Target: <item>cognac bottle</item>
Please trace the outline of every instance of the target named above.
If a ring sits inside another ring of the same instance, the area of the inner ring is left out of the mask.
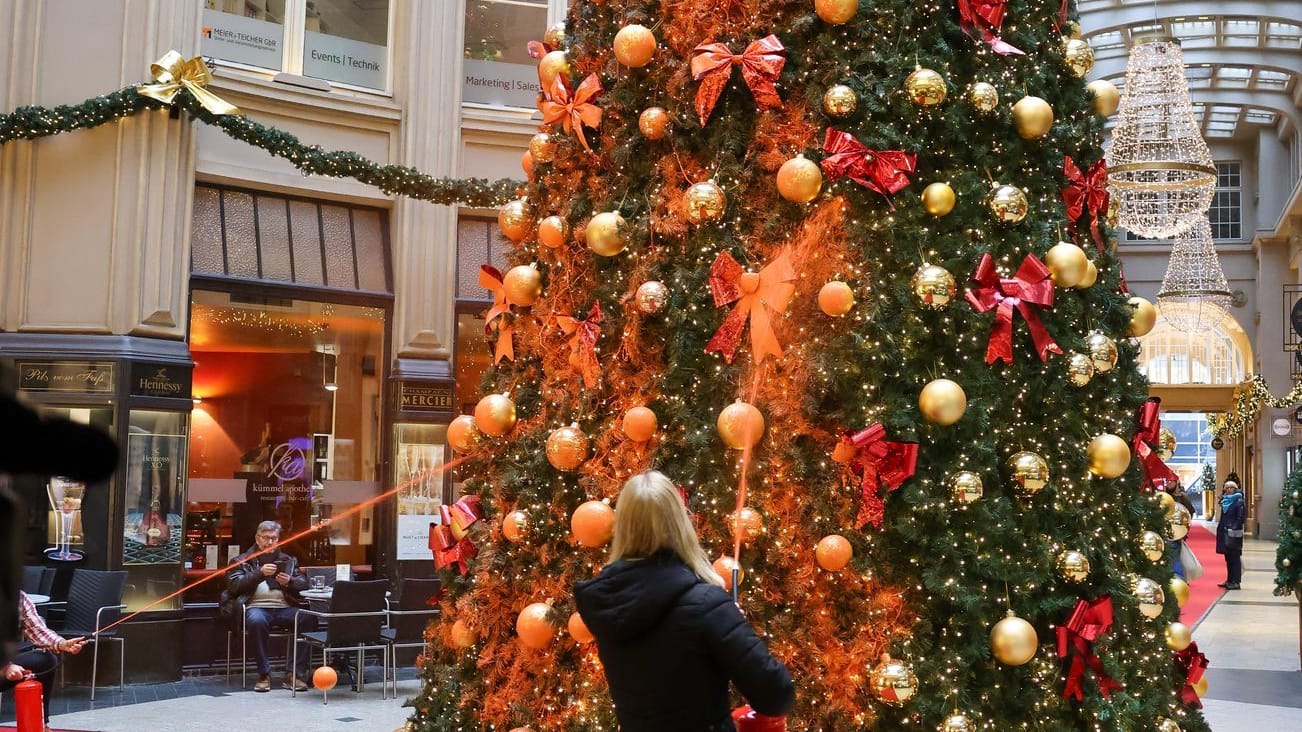
[[[153,498],[149,510],[142,519],[138,532],[146,546],[163,546],[170,537],[170,529],[160,510],[160,502],[158,498]]]

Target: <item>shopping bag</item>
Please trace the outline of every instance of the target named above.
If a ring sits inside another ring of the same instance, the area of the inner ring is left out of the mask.
[[[1193,582],[1203,575],[1204,569],[1198,558],[1185,542],[1180,542],[1180,559],[1186,581]]]
[[[733,711],[732,716],[738,732],[786,732],[786,717],[771,717],[759,714],[747,705]]]

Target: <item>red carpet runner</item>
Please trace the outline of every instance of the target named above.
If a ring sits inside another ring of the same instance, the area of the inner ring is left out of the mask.
[[[1192,628],[1198,623],[1225,591],[1216,585],[1225,582],[1227,574],[1223,556],[1215,552],[1215,533],[1199,524],[1194,523],[1185,541],[1204,567],[1204,574],[1197,580],[1190,583],[1191,590],[1189,600],[1181,610],[1181,621]]]

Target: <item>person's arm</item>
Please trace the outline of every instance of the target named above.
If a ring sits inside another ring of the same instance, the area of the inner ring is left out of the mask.
[[[258,584],[265,579],[258,564],[250,562],[247,555],[238,559],[238,563],[228,573],[228,587],[231,594],[238,596],[252,594],[256,589]]]
[[[19,597],[20,601],[19,612],[22,635],[35,646],[48,650],[57,651],[64,643],[65,639],[47,626],[37,611],[35,606],[27,596],[25,592],[20,592]]]
[[[794,685],[786,667],[771,655],[763,641],[759,639],[728,593],[720,588],[710,588],[704,606],[705,640],[711,654],[724,670],[753,709],[759,714],[775,717],[785,716],[794,705]]]

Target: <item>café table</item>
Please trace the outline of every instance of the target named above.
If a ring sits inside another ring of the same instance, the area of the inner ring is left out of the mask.
[[[51,599],[50,596],[33,593],[26,593],[27,597],[33,604],[38,605],[49,603]]]

